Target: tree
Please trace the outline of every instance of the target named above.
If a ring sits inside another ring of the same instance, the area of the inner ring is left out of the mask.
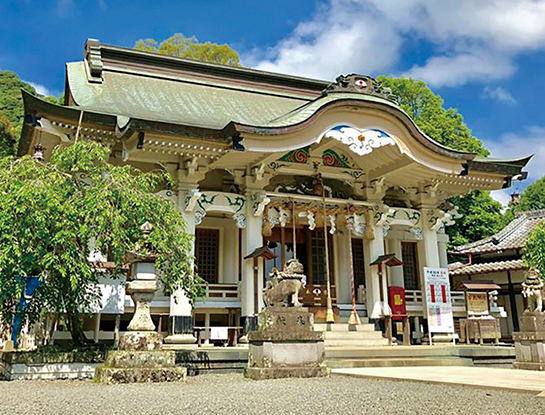
[[[200,43],[196,37],[186,37],[178,32],[171,37],[159,43],[153,39],[140,39],[135,45],[135,49],[148,52],[158,53],[158,54],[198,60],[206,62],[235,66],[240,66],[239,57],[238,53],[226,44],[222,45],[214,44],[210,42]]]
[[[109,149],[93,142],[80,142],[65,148],[56,148],[49,163],[43,163],[26,156],[19,159],[8,157],[0,160],[0,229],[0,310],[4,323],[10,322],[24,287],[22,276],[39,276],[41,284],[24,316],[34,322],[44,309],[61,313],[76,345],[80,345],[86,341],[83,333],[81,312],[86,312],[97,300],[97,284],[99,276],[89,258],[92,249],[97,249],[115,264],[114,276],[122,274],[128,252],[143,244],[140,226],[148,220],[154,227],[148,239],[156,249],[158,276],[165,292],[172,292],[179,288],[183,288],[191,301],[202,294],[201,279],[193,275],[191,256],[192,236],[185,233],[185,221],[173,203],[153,193],[162,186],[170,185],[171,179],[168,173],[160,172],[143,173],[127,165],[115,166],[108,163]]]
[[[391,88],[393,94],[397,96],[399,105],[414,121],[419,128],[428,136],[439,143],[450,148],[470,152],[474,152],[482,156],[486,156],[490,154],[481,141],[474,137],[464,123],[462,115],[454,108],[444,109],[442,98],[431,91],[424,81],[416,81],[411,78],[393,78],[382,76],[377,79],[385,87]]]
[[[416,81],[412,79],[396,78],[382,76],[377,79],[383,86],[391,89],[393,94],[398,97],[398,104],[414,121],[421,131],[432,139],[445,146],[462,151],[473,152],[484,157],[488,156],[489,152],[480,140],[473,136],[463,121],[463,117],[454,109],[445,109],[441,97],[435,94],[429,89],[424,81]],[[473,242],[492,235],[502,228],[502,205],[491,197],[489,192],[477,191],[450,200],[457,208],[462,217],[455,220],[455,225],[448,227],[447,232],[450,238],[450,245],[455,246]]]
[[[534,268],[538,270],[542,278],[545,280],[545,222],[541,222],[529,235],[523,251],[523,259],[527,268],[529,269]]]
[[[2,157],[13,154],[14,150],[15,143],[15,139],[12,131],[13,127],[7,118],[0,112],[0,157]]]
[[[465,195],[452,198],[450,202],[458,207],[458,211],[462,217],[455,220],[455,225],[448,227],[447,232],[452,246],[464,245],[490,236],[500,231],[504,225],[502,214],[502,204],[491,198],[488,192],[478,190]]]
[[[515,212],[521,212],[545,208],[545,176],[531,185],[529,185],[521,195],[519,204],[513,207]]]

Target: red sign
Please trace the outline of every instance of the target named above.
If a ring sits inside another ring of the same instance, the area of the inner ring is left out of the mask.
[[[407,316],[405,291],[404,287],[394,286],[389,286],[388,289],[388,297],[389,303],[392,313],[392,320],[402,320],[402,317]]]

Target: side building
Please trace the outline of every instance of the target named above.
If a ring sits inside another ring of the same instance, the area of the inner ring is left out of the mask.
[[[490,160],[444,147],[426,136],[398,105],[395,97],[370,77],[355,74],[339,77],[333,82],[199,62],[126,49],[87,40],[83,62],[67,63],[65,106],[54,105],[24,93],[26,121],[20,143],[19,155],[41,153],[47,161],[56,145],[69,146],[78,138],[98,141],[112,148],[110,163],[129,164],[145,171],[163,167],[172,174],[177,186],[160,192],[183,212],[189,232],[195,235],[194,252],[198,273],[209,283],[206,297],[191,306],[181,291],[169,297],[158,294],[151,305],[153,316],[169,343],[194,342],[194,327],[205,327],[205,337],[210,335],[209,327],[248,327],[262,307],[263,288],[270,271],[295,256],[303,264],[308,281],[301,301],[314,312],[316,321],[324,321],[328,295],[332,299],[336,321],[346,322],[352,306],[352,268],[359,315],[378,322],[388,312],[387,285],[400,286],[407,290],[407,305],[417,331],[423,318],[422,291],[423,267],[447,267],[447,236],[445,230],[456,213],[445,200],[477,189],[494,190],[509,187],[514,176],[520,175],[529,159]],[[104,314],[89,324],[97,339],[111,339],[115,316]],[[379,278],[378,267],[370,265],[384,254],[395,254],[405,265],[391,268],[387,278]],[[277,259],[250,258],[265,245],[277,255]],[[463,315],[463,298],[455,303],[455,311]],[[118,319],[122,331],[129,317],[125,314]],[[124,310],[130,312],[132,305],[127,297]]]
[[[534,230],[539,223],[545,220],[545,209],[519,213],[511,223],[495,235],[476,242],[458,247],[452,250],[451,254],[458,256],[467,256],[468,260],[467,264],[450,264],[450,275],[454,286],[465,280],[475,281],[490,280],[501,287],[498,297],[498,305],[504,308],[507,313],[507,318],[501,319],[502,338],[511,339],[513,331],[519,331],[519,319],[526,306],[522,291],[521,283],[525,280],[524,273],[525,269],[522,257],[522,250],[530,233]]]

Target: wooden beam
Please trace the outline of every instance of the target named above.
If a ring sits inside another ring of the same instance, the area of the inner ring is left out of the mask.
[[[394,174],[399,173],[408,168],[413,166],[415,163],[413,160],[407,157],[403,157],[394,163],[389,163],[379,168],[369,171],[367,175],[369,181],[375,180],[384,177],[390,176]]]

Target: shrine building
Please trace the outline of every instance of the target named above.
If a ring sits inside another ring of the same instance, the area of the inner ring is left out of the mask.
[[[192,305],[181,291],[169,298],[158,292],[151,306],[152,316],[169,343],[195,342],[195,327],[251,327],[263,303],[263,289],[273,266],[282,269],[285,262],[295,257],[304,265],[307,282],[300,301],[314,313],[316,322],[326,321],[328,297],[336,323],[346,323],[355,303],[358,315],[375,323],[389,314],[387,286],[405,287],[408,313],[415,331],[419,331],[424,313],[422,290],[423,267],[448,268],[446,228],[458,214],[446,200],[478,189],[488,191],[509,187],[528,162],[528,158],[512,160],[488,159],[448,148],[427,137],[398,105],[395,97],[372,78],[355,74],[340,76],[332,82],[177,58],[106,45],[91,39],[86,42],[83,60],[66,64],[65,106],[54,105],[24,92],[25,122],[18,155],[41,153],[47,161],[56,146],[73,144],[75,138],[98,141],[111,148],[111,164],[129,164],[144,171],[164,168],[175,178],[176,187],[159,193],[173,202],[184,216],[188,232],[195,235],[194,250],[197,273],[208,282],[205,296]],[[115,317],[103,311],[94,330],[98,339],[111,339]],[[376,259],[391,253],[404,264],[390,267],[380,279]],[[465,316],[463,293],[452,292],[454,316]],[[129,320],[133,304],[127,295],[119,324],[122,330]]]

